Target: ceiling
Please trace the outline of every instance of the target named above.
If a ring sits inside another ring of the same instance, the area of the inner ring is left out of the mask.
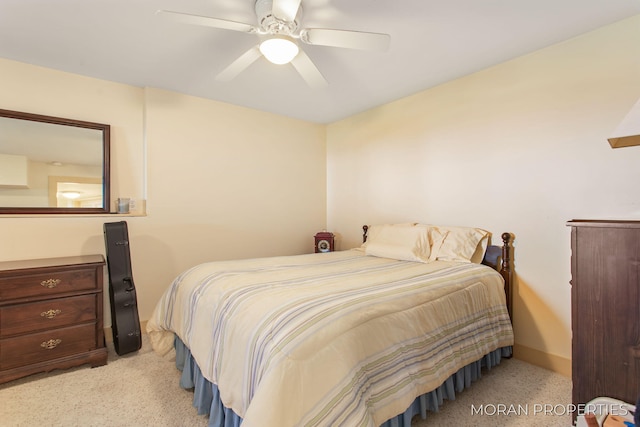
[[[155,14],[158,8],[255,24],[254,0],[0,0],[0,57],[92,77],[143,87],[154,87],[229,103],[318,123],[329,123],[559,42],[640,13],[640,0],[377,0],[303,0],[302,26],[386,33],[391,35],[390,49],[385,52],[371,52],[321,46],[301,45],[330,84],[322,89],[311,89],[291,65],[274,65],[260,58],[230,82],[220,82],[214,79],[219,72],[259,41],[257,35],[173,22]]]

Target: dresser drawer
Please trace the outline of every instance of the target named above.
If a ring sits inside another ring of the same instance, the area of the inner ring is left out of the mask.
[[[66,269],[58,271],[53,269],[48,272],[40,274],[16,275],[9,277],[0,278],[0,302],[8,300],[31,297],[46,298],[64,293],[95,289],[97,281],[95,268],[89,269]]]
[[[39,362],[51,360],[92,350],[97,348],[95,330],[96,326],[94,323],[57,329],[11,338],[0,339],[0,369],[2,370]]]
[[[103,274],[105,262],[103,255],[82,255],[76,256],[8,261],[0,261],[0,384],[29,375],[86,364],[97,367],[106,364],[108,354],[104,339],[103,326]]]
[[[93,321],[97,319],[97,299],[95,294],[53,299],[45,301],[0,307],[0,338],[23,333],[27,333]]]

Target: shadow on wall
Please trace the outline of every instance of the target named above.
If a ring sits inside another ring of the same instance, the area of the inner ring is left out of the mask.
[[[546,303],[538,295],[528,283],[519,276],[514,274],[513,300],[514,320],[514,331],[516,343],[514,357],[535,365],[557,372],[570,377],[571,373],[570,360],[547,353],[545,346],[545,337],[550,331],[541,331],[540,319],[544,319],[545,325],[559,325],[563,322]],[[542,348],[535,348],[525,345],[518,338],[526,335],[528,343],[540,343]],[[566,337],[570,341],[572,337]]]
[[[138,309],[141,320],[147,320],[151,314],[160,296],[171,283],[175,276],[176,263],[169,245],[164,241],[152,236],[137,234],[142,230],[139,230],[141,224],[127,221],[129,237],[129,246],[133,279],[136,290]],[[92,236],[85,241],[81,253],[99,253],[106,257],[105,241],[101,225],[100,234]],[[111,324],[109,292],[109,280],[108,269],[105,263],[103,282],[104,326],[108,328]]]

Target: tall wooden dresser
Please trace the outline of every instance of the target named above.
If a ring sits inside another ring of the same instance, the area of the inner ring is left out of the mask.
[[[640,394],[640,221],[573,220],[567,223],[571,226],[572,318],[572,376],[573,386],[572,399],[574,404],[584,404],[597,397],[610,397],[634,404]]]
[[[66,368],[87,363],[97,367],[107,363],[107,351],[104,340],[103,321],[103,268],[105,264],[102,254],[82,256],[18,261],[0,262],[0,383],[36,373]]]

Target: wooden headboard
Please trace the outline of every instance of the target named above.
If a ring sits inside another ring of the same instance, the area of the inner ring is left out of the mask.
[[[511,253],[510,248],[511,234],[506,232],[501,235],[502,241],[502,246],[492,245],[488,245],[483,259],[482,264],[486,265],[493,268],[500,273],[504,280],[504,289],[506,297],[506,304],[510,318],[513,320],[512,313],[512,281],[513,277],[511,267]],[[366,242],[369,225],[363,225],[363,243]]]

